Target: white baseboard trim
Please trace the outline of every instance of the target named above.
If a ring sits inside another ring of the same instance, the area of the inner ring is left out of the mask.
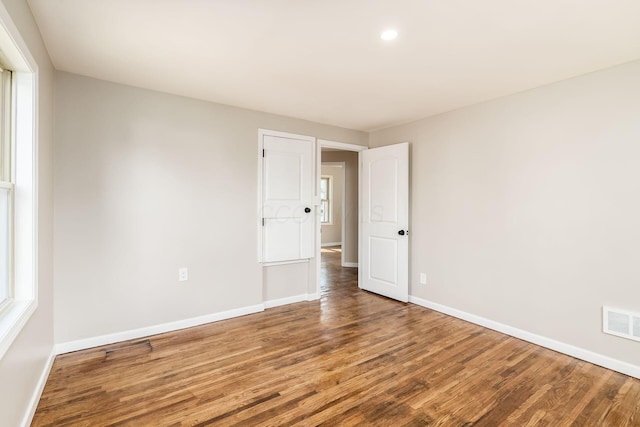
[[[266,301],[264,303],[265,308],[272,308],[280,306],[309,300],[309,294],[301,294],[293,296],[277,299]]]
[[[476,324],[532,343],[603,367],[609,369],[640,379],[640,366],[635,365],[559,341],[510,326],[469,313],[450,307],[409,295],[409,302]]]
[[[29,427],[31,424],[37,408],[40,399],[45,387],[46,383],[54,362],[56,355],[55,348],[52,348],[51,352],[44,366],[30,400],[26,411],[20,425],[23,427]]]
[[[342,267],[348,267],[352,268],[355,267],[359,267],[359,264],[356,262],[343,262],[342,265]]]
[[[329,242],[325,243],[323,243],[322,242],[321,247],[340,246],[342,245],[342,242]]]
[[[320,299],[320,294],[318,293],[314,293],[312,294],[307,294],[307,301],[312,301]]]
[[[63,343],[55,345],[55,354],[61,354],[90,348],[149,336],[178,330],[214,322],[264,311],[266,305],[262,304],[249,306],[187,319],[126,331]]]

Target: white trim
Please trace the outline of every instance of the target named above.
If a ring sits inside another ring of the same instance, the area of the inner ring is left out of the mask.
[[[55,347],[55,354],[61,354],[86,349],[108,344],[155,335],[157,334],[179,330],[205,324],[264,311],[265,307],[263,303],[251,306],[243,307],[230,310],[182,320],[130,330],[73,341],[57,344]]]
[[[35,74],[38,74],[38,66],[28,47],[14,23],[4,4],[0,3],[0,24],[5,30],[11,40],[18,49],[11,52],[5,52],[5,53],[13,56],[8,59],[14,62],[22,61],[22,63],[14,64],[15,63],[10,64],[15,67],[13,71],[28,71]]]
[[[258,263],[261,263],[263,258],[263,239],[264,227],[263,222],[264,220],[262,216],[263,202],[263,159],[263,138],[265,134],[260,128],[258,134],[258,143],[257,158],[258,162],[257,187],[257,214],[256,218],[257,222],[257,259]]]
[[[316,138],[312,136],[280,131],[271,130],[267,129],[259,128],[258,130],[259,134],[291,139],[300,140],[305,140],[311,142],[315,142]]]
[[[261,264],[265,267],[281,265],[293,264],[302,263],[306,263],[310,260],[307,258],[308,259],[292,260],[285,261],[265,262]]]
[[[344,151],[353,151],[357,152],[362,151],[368,149],[368,147],[354,144],[351,144],[334,141],[327,140],[321,139],[317,140],[321,147],[328,148],[332,148]]]
[[[342,242],[328,242],[326,243],[321,243],[321,247],[339,246],[343,245],[342,244]]]
[[[0,360],[4,355],[36,309],[38,304],[35,300],[30,300],[22,301],[14,300],[9,303],[6,308],[3,308],[2,315],[0,319]]]
[[[56,354],[53,348],[44,366],[26,410],[20,425],[23,427],[29,427],[31,424],[41,397],[54,362],[55,360]]]
[[[310,281],[311,279],[311,274],[315,275],[315,293],[319,295],[320,294],[321,272],[321,231],[322,225],[319,216],[319,209],[316,207],[316,225],[315,230],[316,240],[315,249],[316,255],[314,260],[310,264]],[[321,140],[317,140],[315,164],[316,168],[315,175],[315,196],[314,201],[316,202],[316,206],[320,206],[320,189],[321,167]],[[310,291],[310,287],[307,285],[307,291]]]
[[[359,267],[359,263],[355,262],[342,262],[342,267],[355,268]]]
[[[532,343],[615,371],[640,379],[640,366],[632,364],[562,342],[526,331],[469,313],[450,307],[409,295],[409,302],[464,320]]]
[[[305,301],[309,301],[309,294],[301,294],[298,295],[277,299],[266,301],[264,303],[265,308],[267,309],[276,307],[300,302]]]
[[[306,301],[312,301],[320,299],[320,294],[316,293],[311,294],[302,294],[283,298],[266,301],[264,303],[265,309],[267,309],[285,305]]]

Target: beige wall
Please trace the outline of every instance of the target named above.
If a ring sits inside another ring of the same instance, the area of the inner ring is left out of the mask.
[[[257,167],[258,127],[365,145],[368,139],[365,133],[139,89],[60,72],[56,76],[55,228],[56,232],[55,253],[55,338],[61,343],[186,319],[262,303],[264,298],[281,298],[306,292],[305,287],[315,292],[315,284],[308,283],[315,275],[306,264],[293,275],[279,274],[279,266],[265,276],[265,290],[262,286],[262,268],[257,262]],[[189,267],[189,281],[177,282],[178,267]]]
[[[263,297],[265,302],[269,302],[316,293],[314,289],[308,289],[307,281],[306,277],[310,274],[309,270],[310,266],[309,262],[296,263],[286,264],[264,268],[263,283]],[[293,278],[300,278],[295,280],[290,280]]]
[[[39,67],[38,94],[38,225],[37,235],[39,251],[37,268],[38,288],[38,307],[0,362],[0,424],[8,426],[18,426],[29,409],[29,403],[37,388],[39,378],[47,365],[47,361],[53,349],[53,269],[52,248],[53,244],[52,137],[53,69],[38,30],[26,1],[20,0],[3,0],[2,2]]]
[[[345,262],[353,264],[357,264],[358,260],[358,153],[346,151],[322,151],[322,162],[345,162],[345,225],[345,239],[342,246]]]
[[[401,126],[371,133],[370,147],[405,141],[412,142],[411,274],[410,293],[415,296],[461,310],[636,365],[640,365],[640,343],[602,334],[601,329],[601,308],[603,304],[640,312],[640,278],[639,261],[640,221],[640,65],[639,61]],[[419,285],[418,273],[426,272],[428,285]]]
[[[330,224],[321,224],[322,231],[321,236],[321,241],[323,245],[329,243],[341,243],[342,237],[342,216],[343,188],[344,184],[343,179],[343,168],[340,166],[334,166],[322,164],[321,173],[323,177],[327,176],[331,178],[332,185],[331,194],[331,202],[330,207],[332,220]]]

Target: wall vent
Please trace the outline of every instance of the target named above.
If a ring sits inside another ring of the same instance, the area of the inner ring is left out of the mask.
[[[604,306],[603,307],[603,332],[609,334],[633,340],[640,341],[640,313],[635,313],[625,310]]]

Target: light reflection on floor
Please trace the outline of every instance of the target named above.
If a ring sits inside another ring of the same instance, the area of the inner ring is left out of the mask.
[[[320,284],[321,296],[320,300],[321,308],[321,320],[323,323],[330,320],[328,313],[333,312],[332,316],[335,317],[336,313],[335,307],[346,298],[353,298],[353,292],[358,292],[358,269],[351,267],[342,267],[342,251],[339,245],[334,247],[325,247],[321,249],[321,259]],[[358,304],[355,300],[353,304]]]
[[[320,288],[322,293],[325,293],[330,284],[329,278],[335,269],[341,269],[341,262],[342,250],[340,246],[336,246],[332,247],[321,247],[321,269],[320,276],[321,284]]]

